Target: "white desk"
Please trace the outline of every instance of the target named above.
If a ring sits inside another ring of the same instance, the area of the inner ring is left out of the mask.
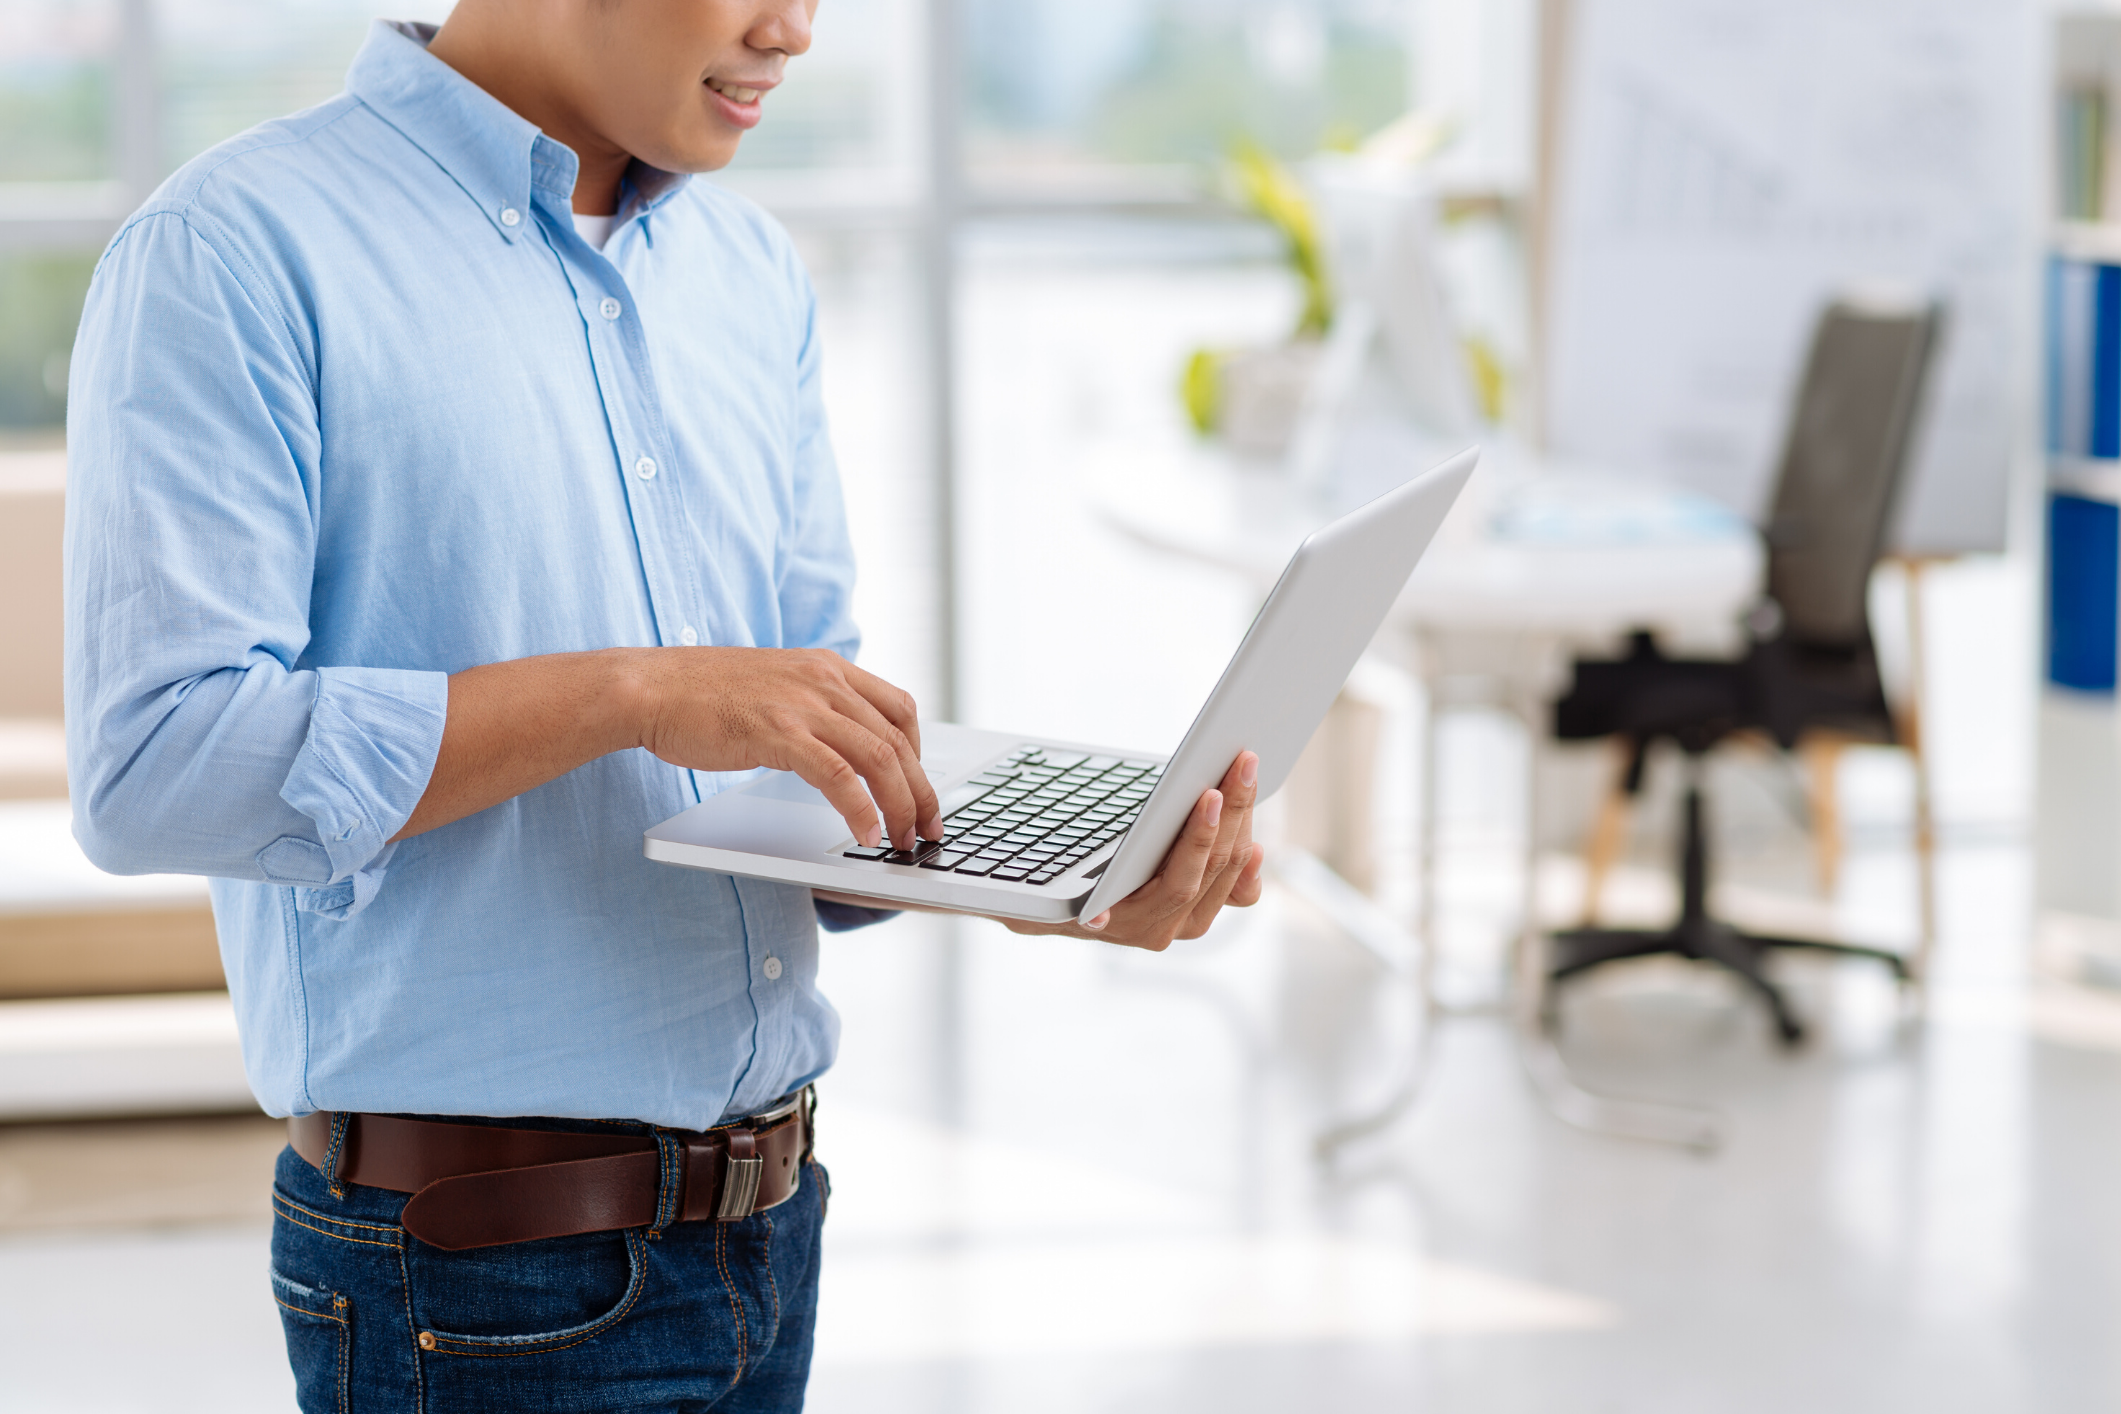
[[[1702,653],[1733,652],[1741,641],[1740,619],[1762,594],[1764,551],[1755,532],[1738,518],[1695,498],[1538,463],[1504,446],[1491,451],[1401,596],[1374,648],[1413,672],[1423,685],[1419,984],[1424,1007],[1433,1010],[1435,717],[1441,711],[1472,705],[1503,708],[1524,723],[1536,765],[1549,702],[1564,689],[1573,657],[1612,651],[1635,629],[1653,629],[1669,649]],[[1116,450],[1091,469],[1093,495],[1107,524],[1145,547],[1242,576],[1265,594],[1304,535],[1366,495],[1360,486],[1319,493],[1296,487],[1276,469],[1245,468],[1205,448],[1174,456]],[[1715,1142],[1705,1116],[1588,1095],[1570,1081],[1536,1016],[1544,984],[1533,897],[1537,770],[1528,772],[1524,922],[1516,951],[1518,1028],[1528,1072],[1558,1116],[1589,1128],[1697,1145]],[[1407,1082],[1386,1110],[1324,1136],[1326,1147],[1382,1126],[1411,1103],[1427,1067],[1419,1054]],[[1400,444],[1381,462],[1398,470],[1439,462],[1450,448],[1418,449]],[[1326,901],[1359,937],[1378,928],[1343,891]],[[1294,881],[1309,892],[1333,886],[1307,861]]]
[[[1543,476],[1541,465],[1501,448],[1491,451],[1394,608],[1393,629],[1423,634],[1443,661],[1418,665],[1424,677],[1452,673],[1468,662],[1490,672],[1498,636],[1514,649],[1545,648],[1539,661],[1511,656],[1528,685],[1551,688],[1565,676],[1568,655],[1612,646],[1633,628],[1651,628],[1675,648],[1707,652],[1736,648],[1739,618],[1761,593],[1764,555],[1756,534],[1737,517],[1692,497],[1637,488],[1586,472]],[[1106,521],[1139,544],[1246,577],[1265,591],[1307,533],[1363,498],[1360,488],[1336,494],[1305,493],[1276,472],[1234,464],[1209,449],[1176,456],[1112,451],[1091,469],[1095,498]]]

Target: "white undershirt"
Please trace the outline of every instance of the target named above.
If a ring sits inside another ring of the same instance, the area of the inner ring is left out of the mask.
[[[598,250],[603,249],[612,231],[615,215],[592,215],[574,211],[572,217],[575,228],[585,241]]]

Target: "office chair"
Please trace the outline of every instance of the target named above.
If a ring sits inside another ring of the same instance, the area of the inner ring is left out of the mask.
[[[1898,496],[1943,315],[1936,305],[1895,311],[1838,302],[1825,311],[1817,325],[1786,441],[1771,516],[1763,531],[1768,551],[1767,597],[1748,619],[1749,647],[1735,662],[1669,659],[1647,633],[1637,633],[1625,658],[1576,662],[1571,690],[1554,706],[1554,735],[1563,740],[1619,737],[1629,754],[1619,788],[1630,798],[1639,792],[1648,751],[1659,740],[1672,740],[1684,754],[1686,773],[1679,866],[1682,900],[1679,920],[1662,931],[1583,927],[1554,934],[1547,1015],[1552,1018],[1552,988],[1608,961],[1667,954],[1719,964],[1741,977],[1768,1006],[1784,1044],[1797,1044],[1805,1030],[1764,968],[1769,953],[1797,949],[1876,959],[1906,982],[1912,970],[1898,953],[1834,941],[1752,935],[1710,916],[1707,903],[1709,845],[1703,817],[1702,769],[1707,752],[1738,733],[1763,734],[1787,752],[1812,734],[1912,746],[1886,699],[1869,625],[1866,593]]]

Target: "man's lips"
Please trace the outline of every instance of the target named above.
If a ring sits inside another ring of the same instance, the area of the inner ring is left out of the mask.
[[[753,81],[749,83],[719,78],[709,78],[704,82],[713,103],[723,118],[734,126],[744,129],[755,127],[762,117],[761,99],[766,91],[777,85],[778,80]]]

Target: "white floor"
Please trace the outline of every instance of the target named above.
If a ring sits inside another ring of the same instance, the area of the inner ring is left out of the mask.
[[[812,1407],[833,1414],[1420,1409],[1478,1414],[1749,1414],[1753,1411],[2091,1411],[2121,1407],[2121,1366],[2110,1354],[2121,1231],[2121,1000],[2042,977],[2030,966],[2024,674],[2027,592],[2013,567],[1950,570],[1938,592],[1957,605],[1933,639],[1947,817],[1941,971],[1929,1021],[1904,1026],[1878,976],[1858,965],[1790,969],[1816,1039],[1795,1055],[1775,1048],[1757,1012],[1720,979],[1654,966],[1612,971],[1574,994],[1563,1016],[1567,1051],[1588,1083],[1720,1109],[1732,1140],[1713,1157],[1581,1135],[1546,1116],[1523,1082],[1495,996],[1499,942],[1513,926],[1516,741],[1493,721],[1455,722],[1446,764],[1445,973],[1462,1011],[1443,1023],[1423,1101],[1405,1122],[1321,1165],[1310,1137],[1389,1092],[1414,1039],[1406,988],[1284,895],[1163,957],[1014,937],[994,926],[911,919],[828,942],[825,983],[847,1017],[842,1063],[824,1087],[821,1145],[836,1187]],[[971,719],[1149,745],[1174,737],[1243,624],[1241,591],[1142,560],[1097,529],[1072,470],[1103,437],[1174,437],[1169,386],[1185,344],[1271,331],[1287,302],[1271,274],[1123,261],[1071,264],[999,248],[977,251],[968,280],[967,700]],[[0,1411],[268,1411],[290,1403],[263,1275],[264,1228],[251,1224],[54,1232],[0,1239]],[[850,262],[825,275],[835,411],[863,552],[872,667],[925,688],[922,516],[912,494],[893,267]],[[1900,766],[1866,756],[1848,770],[1855,847],[1838,898],[1813,905],[1871,934],[1906,937],[1914,919]],[[1727,874],[1755,892],[1803,897],[1802,838],[1739,782],[1728,793]],[[1656,818],[1629,887],[1655,907]]]

